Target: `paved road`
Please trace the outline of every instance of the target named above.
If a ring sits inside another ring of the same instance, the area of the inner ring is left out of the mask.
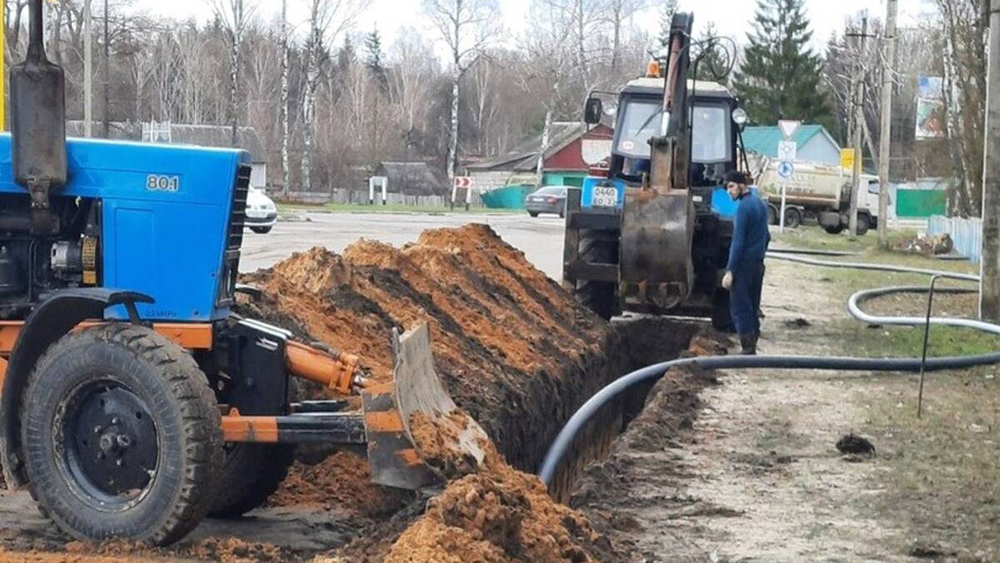
[[[297,251],[304,251],[316,246],[322,246],[339,253],[351,244],[363,238],[381,241],[398,247],[416,240],[423,230],[444,227],[455,227],[471,223],[484,223],[489,225],[507,242],[524,252],[529,261],[555,280],[560,280],[563,249],[563,220],[556,217],[531,218],[526,215],[446,214],[437,215],[421,214],[365,214],[343,213],[312,213],[307,215],[311,222],[279,222],[270,234],[259,235],[247,230],[244,238],[241,271],[250,272],[271,266]]]

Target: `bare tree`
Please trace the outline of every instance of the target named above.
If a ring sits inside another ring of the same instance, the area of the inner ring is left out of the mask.
[[[332,42],[353,25],[356,19],[370,4],[370,0],[305,0],[309,9],[309,34],[306,46],[306,80],[303,107],[303,135],[302,186],[305,191],[311,191],[312,152],[315,138],[315,109],[317,91],[320,84],[322,66],[326,63],[324,46],[328,40]]]
[[[238,145],[239,116],[242,108],[241,104],[240,77],[242,48],[244,35],[256,9],[256,0],[215,0],[215,10],[216,16],[223,24],[229,36],[231,52],[230,81],[230,124],[232,128],[232,143],[234,147]]]
[[[573,35],[575,26],[578,22],[572,11],[566,10],[564,6],[555,3],[550,0],[536,0],[531,7],[528,18],[535,23],[522,41],[522,48],[527,54],[528,72],[523,75],[525,90],[531,89],[531,82],[541,82],[543,87],[538,90],[549,93],[541,99],[545,114],[541,143],[536,164],[536,185],[542,185],[545,154],[550,146],[552,128],[558,104],[562,101],[564,90],[569,79],[570,66],[567,62],[570,58],[570,39]]]
[[[290,32],[287,12],[288,0],[282,0],[280,31],[281,69],[280,121],[281,131],[281,162],[283,187],[282,192],[286,199],[289,194],[291,181],[290,158],[289,150],[290,140],[289,84],[290,62],[291,51],[290,46]]]
[[[426,122],[429,108],[429,97],[432,90],[433,79],[439,72],[437,61],[432,45],[426,42],[414,28],[404,28],[397,34],[397,38],[389,50],[390,64],[395,67],[389,74],[389,90],[391,99],[398,106],[404,129],[403,133],[411,135]]]
[[[951,153],[956,177],[955,196],[951,210],[962,216],[979,216],[982,205],[983,148],[986,105],[987,35],[989,31],[987,8],[990,3],[980,0],[936,0],[942,17],[944,34],[944,99],[946,108],[948,146]]]
[[[451,122],[447,163],[447,172],[450,180],[455,178],[459,141],[459,114],[461,95],[461,83],[463,75],[483,53],[490,43],[497,39],[501,29],[500,9],[497,0],[424,0],[424,11],[443,41],[448,47],[450,55],[452,88],[451,114]]]
[[[609,22],[612,27],[612,49],[610,65],[610,71],[613,75],[617,72],[622,56],[624,28],[628,19],[632,17],[638,12],[650,6],[652,0],[607,0],[608,4],[605,8]],[[674,1],[675,9],[676,11],[676,1]]]

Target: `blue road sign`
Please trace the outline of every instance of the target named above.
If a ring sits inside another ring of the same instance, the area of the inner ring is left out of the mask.
[[[783,179],[790,179],[794,173],[794,166],[791,162],[783,161],[778,165],[777,172],[779,176]]]

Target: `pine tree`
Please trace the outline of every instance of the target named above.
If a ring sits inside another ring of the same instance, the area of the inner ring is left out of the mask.
[[[659,41],[662,46],[666,47],[669,43],[670,34],[673,18],[678,10],[678,0],[666,0],[663,4],[660,16],[660,30]]]
[[[804,13],[804,0],[758,0],[753,30],[748,36],[749,45],[746,49],[744,62],[735,76],[735,90],[743,100],[752,124],[771,125],[782,119],[796,119],[815,123],[832,124],[832,116],[825,94],[820,88],[822,59],[808,46],[812,33]]]
[[[346,35],[344,41],[344,43],[338,54],[338,60],[337,67],[339,72],[343,73],[350,69],[356,60],[355,50],[350,35]]]
[[[716,28],[713,22],[709,22],[705,30],[698,40],[704,50],[696,71],[696,80],[728,83],[728,76],[724,76],[729,69],[729,62],[734,54],[727,52],[728,43],[720,43],[716,41],[719,36]]]
[[[383,58],[380,33],[376,27],[374,30],[365,37],[365,48],[367,55],[366,66],[378,83],[383,89],[387,89],[388,84],[386,71],[383,62]]]

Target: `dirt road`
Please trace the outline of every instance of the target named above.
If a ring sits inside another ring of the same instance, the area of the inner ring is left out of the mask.
[[[647,562],[706,561],[718,562],[883,561],[909,561],[913,559],[894,548],[907,532],[891,520],[878,517],[866,508],[882,491],[872,487],[874,473],[887,470],[877,459],[850,463],[834,447],[839,438],[864,426],[867,416],[855,398],[876,386],[881,376],[853,373],[770,371],[719,373],[718,385],[709,385],[700,395],[700,413],[689,425],[673,423],[657,448],[634,448],[628,435],[616,445],[612,459],[590,472],[591,486],[578,495],[575,504],[618,529],[619,537]],[[823,271],[774,262],[768,266],[763,308],[766,315],[761,351],[766,354],[830,354],[832,339],[838,338],[832,325],[847,315],[842,304],[830,297]],[[677,410],[677,400],[663,403]],[[628,433],[647,431],[637,427]]]

